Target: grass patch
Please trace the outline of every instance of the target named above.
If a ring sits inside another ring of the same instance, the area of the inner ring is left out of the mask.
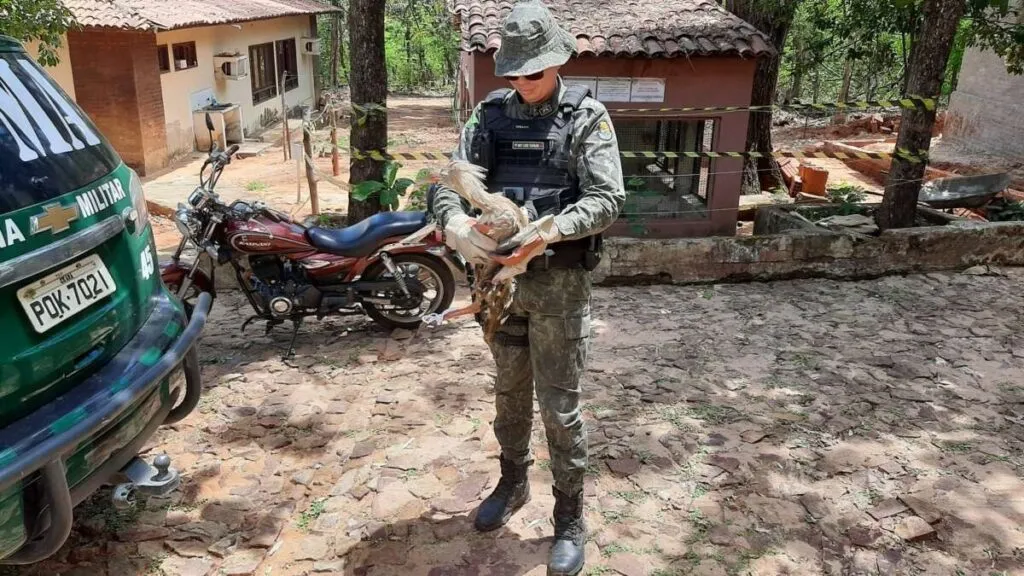
[[[792,359],[793,364],[801,368],[813,370],[819,368],[819,360],[812,355],[801,353],[795,353]]]
[[[955,453],[960,454],[973,452],[974,448],[970,442],[955,442],[949,441],[942,443],[941,448],[944,451],[950,453]]]
[[[606,523],[617,523],[629,518],[633,518],[631,514],[627,512],[616,510],[601,510],[601,514]]]
[[[112,489],[105,489],[97,492],[92,498],[85,501],[76,511],[76,516],[89,519],[98,519],[102,521],[104,534],[112,536],[118,533],[125,531],[136,524],[143,512],[147,510],[146,500],[142,499],[136,501],[135,505],[126,509],[119,509],[113,506],[110,501]]]
[[[855,495],[855,501],[863,507],[873,506],[883,499],[883,495],[874,488],[870,488],[859,492]]]
[[[694,529],[694,531],[686,543],[692,544],[703,540],[706,536],[710,528],[711,523],[703,514],[701,510],[697,508],[689,510],[688,519]]]
[[[697,483],[692,490],[691,494],[694,499],[699,498],[707,494],[710,490],[710,486],[705,483]]]
[[[701,556],[696,552],[692,550],[688,550],[683,557],[683,559],[690,563],[693,568],[701,564],[702,560]]]
[[[695,419],[701,420],[713,425],[721,425],[735,420],[742,416],[741,412],[729,406],[710,404],[700,404],[688,409],[688,413]]]
[[[688,413],[687,409],[682,409],[672,406],[666,406],[659,411],[659,415],[662,420],[669,423],[682,432],[689,432],[694,431],[694,427],[684,420]]]
[[[551,461],[548,459],[542,459],[537,461],[537,466],[540,470],[549,471],[551,470]]]
[[[612,568],[602,565],[598,565],[589,567],[585,573],[588,576],[600,576],[608,574],[615,574],[616,572]]]
[[[310,524],[318,518],[323,513],[325,508],[326,498],[322,498],[313,501],[309,508],[305,511],[301,513],[297,524],[299,529],[303,531],[308,531]]]
[[[246,190],[251,192],[258,191],[264,191],[267,187],[266,183],[256,180],[258,181],[251,181],[246,184],[245,187]]]
[[[610,494],[631,504],[635,505],[645,501],[649,495],[642,491],[615,491]]]
[[[607,546],[601,550],[602,556],[606,558],[618,553],[623,553],[632,552],[632,548],[628,546],[616,543],[612,543]]]

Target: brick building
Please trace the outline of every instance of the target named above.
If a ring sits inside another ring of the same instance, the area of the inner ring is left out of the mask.
[[[577,53],[560,71],[566,83],[586,83],[610,112],[622,151],[702,152],[745,150],[749,111],[678,113],[635,112],[641,108],[746,107],[750,102],[757,58],[777,53],[766,36],[712,0],[628,0],[613,2],[602,0],[544,0],[558,22],[577,38]],[[671,237],[735,234],[741,182],[742,158],[622,158],[629,196],[623,216],[609,231],[609,235]],[[455,25],[461,33],[461,54],[457,96],[460,109],[472,109],[489,91],[509,84],[494,75],[493,56],[500,45],[501,22],[515,4],[514,0],[452,0]]]
[[[315,104],[316,15],[335,9],[314,0],[118,0],[63,0],[79,24],[66,35],[59,65],[48,70],[62,88],[86,111],[127,163],[142,175],[166,167],[173,158],[209,146],[203,112],[212,111],[218,129],[214,137],[222,143],[235,142],[280,117],[283,96],[287,108]]]

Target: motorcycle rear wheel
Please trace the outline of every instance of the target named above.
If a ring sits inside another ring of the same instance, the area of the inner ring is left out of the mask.
[[[419,267],[417,278],[421,282],[432,281],[432,285],[425,288],[439,292],[431,298],[426,310],[421,310],[410,316],[406,310],[384,309],[373,303],[363,302],[362,306],[367,315],[377,323],[387,328],[397,328],[414,329],[421,326],[423,315],[442,312],[449,307],[454,298],[455,288],[455,280],[451,270],[441,259],[421,254],[407,253],[390,257],[396,267],[408,277],[410,267]],[[386,279],[392,277],[383,262],[379,260],[367,268],[362,277],[367,280]],[[421,309],[423,303],[421,298]]]

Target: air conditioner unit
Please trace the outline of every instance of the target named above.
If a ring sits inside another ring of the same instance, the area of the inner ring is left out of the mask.
[[[249,77],[249,61],[248,56],[236,54],[232,55],[223,54],[214,56],[214,69],[216,77],[235,80]]]
[[[319,55],[321,52],[321,42],[319,38],[313,38],[305,37],[301,39],[301,50],[304,55]]]

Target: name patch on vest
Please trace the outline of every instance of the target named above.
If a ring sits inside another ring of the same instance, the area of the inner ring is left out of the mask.
[[[545,142],[539,141],[512,141],[512,150],[537,150],[541,151],[545,150]]]

